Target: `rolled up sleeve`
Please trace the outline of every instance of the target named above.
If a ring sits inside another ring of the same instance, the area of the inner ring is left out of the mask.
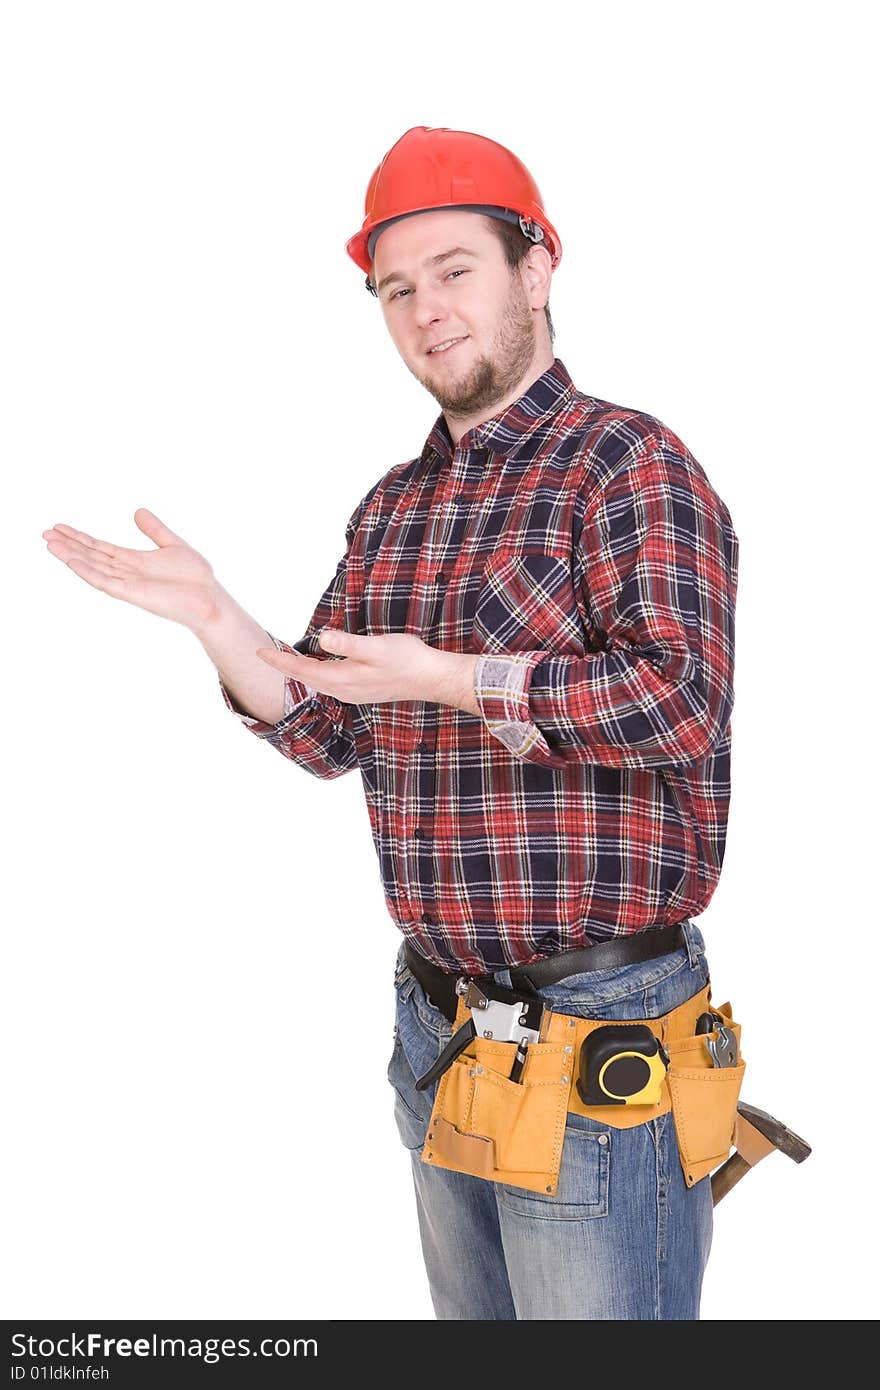
[[[283,717],[274,724],[262,721],[240,708],[218,674],[221,695],[227,707],[252,734],[268,743],[285,757],[300,764],[318,778],[335,778],[353,769],[357,764],[353,725],[353,707],[328,694],[316,691],[293,677],[285,678]],[[323,660],[337,660],[318,646],[318,634],[326,627],[346,628],[346,587],[349,555],[363,511],[375,491],[375,486],[361,501],[346,525],[346,550],[313,613],[303,637],[291,645],[268,633],[277,650],[311,656]]]
[[[669,431],[637,457],[633,457],[589,498],[578,546],[584,598],[602,649],[582,656],[556,655],[550,650],[481,654],[474,668],[474,694],[489,731],[518,758],[560,767],[572,762],[591,762],[616,767],[657,767],[692,763],[705,758],[727,730],[733,703],[734,623],[739,544],[726,507],[709,483],[702,467]]]

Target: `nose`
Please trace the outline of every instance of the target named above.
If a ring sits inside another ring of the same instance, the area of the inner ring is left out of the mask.
[[[440,293],[427,288],[417,292],[414,317],[417,325],[420,329],[426,329],[445,320],[447,316]]]

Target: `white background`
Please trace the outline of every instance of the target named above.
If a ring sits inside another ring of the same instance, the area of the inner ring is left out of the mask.
[[[722,882],[701,918],[717,1000],[732,999],[749,1065],[742,1098],[778,1115],[814,1146],[803,1166],[773,1154],[719,1205],[702,1307],[705,1320],[850,1319],[872,1317],[877,1016],[875,612],[876,226],[868,220],[874,154],[868,5],[750,4],[489,5],[302,7],[289,3],[33,3],[3,6],[1,56],[4,711],[3,1316],[12,1317],[432,1319],[406,1155],[398,1141],[385,1069],[391,1051],[396,931],[385,908],[358,774],[323,783],[253,738],[223,706],[212,664],[190,632],[93,590],[47,551],[41,531],[62,521],[119,544],[152,548],[132,518],[145,505],[210,559],[218,578],[270,632],[296,641],[344,550],[344,521],[387,468],[418,453],[439,409],[404,367],[343,243],[361,224],[366,183],[383,154],[413,124],[476,130],[512,148],[533,172],[565,249],[551,289],[557,353],[582,391],[657,414],[691,449],[730,508],[741,544],[731,820]]]

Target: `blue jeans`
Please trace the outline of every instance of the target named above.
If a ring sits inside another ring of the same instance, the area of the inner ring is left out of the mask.
[[[431,1064],[452,1035],[452,1025],[431,1002],[407,966],[401,944],[395,972],[396,1016],[393,1053],[388,1068],[400,1138],[411,1154],[420,1234],[432,1301],[438,1319],[493,1320],[541,1319],[698,1320],[701,1284],[712,1241],[713,1205],[709,1176],[688,1189],[682,1173],[671,1112],[626,1130],[569,1112],[557,1193],[549,1196],[422,1163],[420,1157],[439,1082],[419,1093],[413,1083]],[[685,922],[686,945],[662,957],[617,968],[574,975],[538,991],[557,1011],[600,1019],[623,1020],[661,1016],[701,990],[709,978],[702,934],[692,921]],[[510,985],[504,969],[493,976],[498,984]]]

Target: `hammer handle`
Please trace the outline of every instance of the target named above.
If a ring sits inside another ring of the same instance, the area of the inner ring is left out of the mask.
[[[750,1166],[736,1150],[710,1177],[713,1201],[713,1206],[717,1204],[746,1173],[750,1171]]]

